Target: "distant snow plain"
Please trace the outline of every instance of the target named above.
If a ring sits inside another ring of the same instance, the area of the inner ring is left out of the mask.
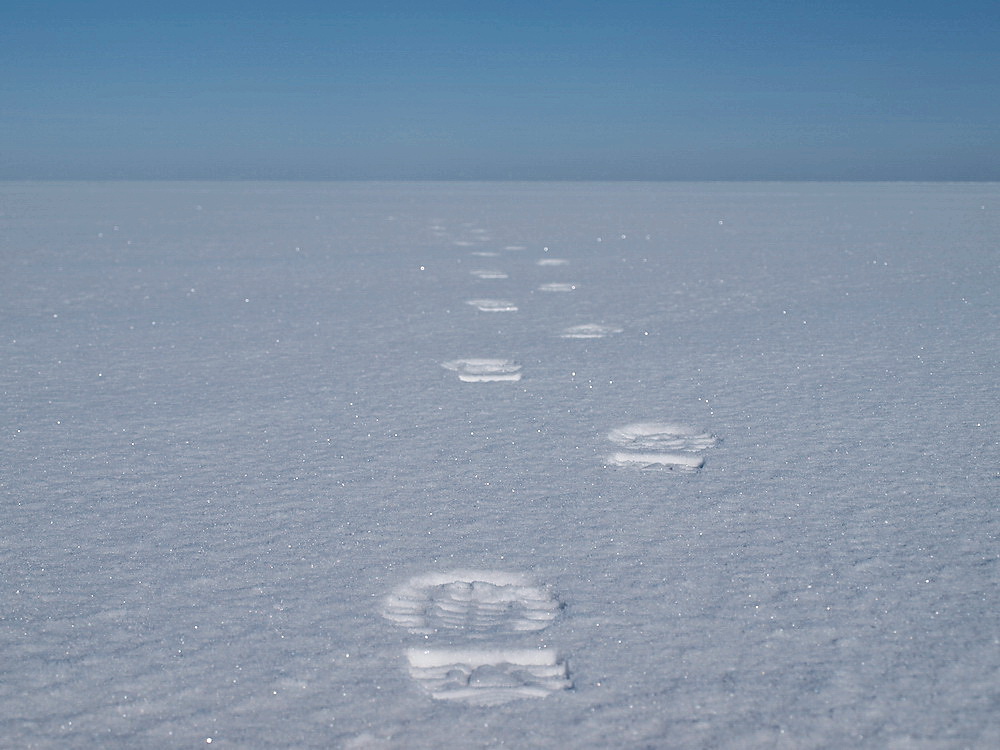
[[[1000,184],[642,183],[207,183],[0,183],[0,470],[0,585],[0,745],[7,747],[681,748],[1000,748],[998,353],[1000,349]]]

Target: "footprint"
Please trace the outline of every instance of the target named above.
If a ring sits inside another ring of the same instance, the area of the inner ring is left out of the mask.
[[[588,339],[603,338],[614,334],[621,333],[623,329],[613,326],[597,324],[584,324],[567,328],[562,331],[560,335],[562,338],[583,339]]]
[[[383,616],[426,640],[435,635],[447,635],[451,644],[458,636],[477,641],[476,646],[439,648],[427,645],[405,651],[410,675],[433,699],[455,701],[478,706],[494,706],[520,699],[539,698],[572,687],[566,664],[555,651],[544,648],[481,647],[482,639],[491,639],[510,644],[511,639],[545,629],[557,616],[561,605],[547,587],[538,586],[526,576],[502,571],[471,570],[428,574],[414,577],[399,587],[384,600]]]
[[[711,435],[682,424],[673,423],[645,422],[631,424],[611,430],[608,435],[608,439],[615,444],[632,449],[646,450],[667,449],[671,450],[698,451],[715,446],[719,440]]]
[[[460,359],[441,363],[442,367],[457,373],[460,380],[464,382],[486,382],[517,381],[521,380],[521,365],[507,359],[496,359],[472,358],[470,359]]]
[[[694,471],[704,466],[704,458],[697,454],[665,453],[640,453],[616,452],[607,457],[609,465],[624,467],[634,467],[646,469],[657,467],[690,471]]]
[[[484,257],[495,257],[499,256],[499,252],[489,251],[476,251],[469,254],[473,256]]]
[[[538,290],[544,292],[569,292],[573,291],[577,288],[577,284],[556,282],[554,283],[549,283],[543,284],[538,287]]]
[[[539,266],[546,266],[550,267],[559,266],[564,266],[569,265],[569,261],[565,259],[553,258],[544,258],[539,260],[535,263]]]
[[[445,630],[460,630],[469,636],[479,638],[538,631],[548,626],[558,615],[559,603],[547,589],[536,585],[524,576],[499,571],[454,571],[415,577],[395,590],[385,601],[383,616],[416,634],[430,634]]]
[[[558,659],[556,652],[545,649],[409,649],[406,653],[411,677],[436,700],[453,700],[479,706],[494,706],[525,698],[540,698],[571,687],[565,662]]]
[[[484,312],[516,312],[518,308],[515,303],[506,300],[490,299],[476,299],[472,300],[468,300],[467,304],[471,305]]]
[[[614,429],[607,436],[610,441],[624,449],[610,455],[607,460],[610,465],[625,467],[654,468],[658,467],[691,471],[701,468],[704,464],[703,451],[716,445],[719,441],[713,436],[682,424],[672,423],[645,422],[632,424]]]
[[[502,271],[486,269],[479,269],[469,272],[478,279],[487,280],[500,280],[509,278],[508,274]]]

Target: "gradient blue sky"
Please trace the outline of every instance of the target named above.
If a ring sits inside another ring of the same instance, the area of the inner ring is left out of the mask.
[[[1000,180],[1000,2],[790,1],[704,1],[470,0],[228,2],[224,0],[157,2],[14,2],[0,10],[0,178],[665,179],[783,179]]]

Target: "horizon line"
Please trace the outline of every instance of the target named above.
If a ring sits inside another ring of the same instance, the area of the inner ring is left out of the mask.
[[[281,183],[458,183],[837,183],[896,184],[901,183],[924,184],[985,184],[1000,183],[1000,176],[987,178],[801,178],[748,177],[740,178],[566,178],[553,177],[545,178],[489,177],[484,178],[464,177],[198,177],[186,176],[140,177],[112,177],[104,176],[82,177],[10,177],[0,176],[0,183],[74,183],[91,182],[114,183],[158,182]]]

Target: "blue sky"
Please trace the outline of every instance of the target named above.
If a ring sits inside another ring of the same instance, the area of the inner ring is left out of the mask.
[[[563,179],[789,179],[1000,180],[1000,3],[991,2],[834,2],[751,0],[740,2],[537,0],[246,2],[46,2],[6,2],[0,13],[0,178]]]

